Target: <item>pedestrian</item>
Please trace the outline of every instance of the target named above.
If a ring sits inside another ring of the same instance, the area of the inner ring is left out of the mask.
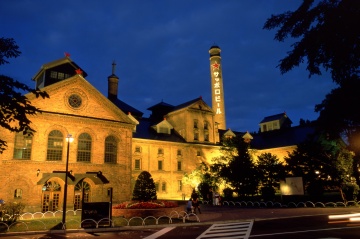
[[[187,213],[192,213],[193,212],[192,199],[193,198],[189,198],[189,201],[187,202],[186,209]]]
[[[220,196],[218,192],[215,192],[215,206],[218,206],[219,204],[219,198]]]
[[[198,198],[195,198],[192,200],[193,212],[196,214],[197,209],[198,211],[201,215],[201,211],[199,206],[199,202]]]

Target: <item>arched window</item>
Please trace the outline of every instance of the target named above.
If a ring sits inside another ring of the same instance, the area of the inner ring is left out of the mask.
[[[45,158],[49,161],[60,161],[62,160],[63,140],[63,134],[58,130],[54,130],[49,133],[48,139],[47,158]]]
[[[16,133],[15,137],[14,152],[14,156],[13,154],[14,159],[24,159],[29,160],[31,157],[32,139],[32,135],[26,134],[24,136],[23,132],[18,132],[20,133]]]
[[[91,153],[92,139],[90,135],[86,133],[82,133],[79,137],[78,140],[77,162],[90,162],[91,160]]]
[[[117,161],[117,141],[115,137],[113,136],[108,136],[105,140],[105,158],[104,162],[107,163],[116,163]]]
[[[84,202],[89,202],[90,200],[90,196],[91,188],[90,184],[83,180],[82,180],[76,184],[75,187],[75,191],[74,206],[74,210],[81,209],[81,205],[82,199],[83,199]]]

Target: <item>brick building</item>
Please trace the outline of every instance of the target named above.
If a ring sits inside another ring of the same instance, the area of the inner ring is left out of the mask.
[[[8,147],[0,157],[0,166],[3,172],[0,176],[1,183],[0,198],[6,201],[23,201],[27,206],[26,211],[52,211],[61,210],[63,205],[66,161],[68,160],[68,180],[67,209],[80,209],[82,199],[93,202],[109,200],[108,189],[113,188],[113,203],[130,200],[135,181],[140,173],[145,170],[151,174],[155,182],[159,199],[180,199],[191,194],[192,186],[183,184],[184,173],[190,173],[202,163],[210,164],[212,159],[219,155],[221,136],[242,134],[245,140],[252,140],[253,138],[249,133],[233,132],[226,128],[226,122],[220,52],[220,48],[213,45],[210,49],[210,69],[212,89],[212,107],[208,106],[201,97],[193,99],[179,105],[173,105],[162,102],[148,108],[152,115],[148,118],[142,117],[143,113],[120,100],[117,95],[119,79],[115,74],[115,63],[112,73],[108,78],[108,97],[104,96],[85,79],[87,75],[68,55],[61,59],[43,65],[33,78],[37,86],[49,94],[49,99],[40,99],[31,94],[26,95],[33,105],[41,109],[42,113],[29,117],[36,132],[31,136],[16,134],[0,128],[0,137],[8,143]],[[260,152],[272,150],[280,155],[294,145],[273,145],[271,149],[263,144]],[[254,137],[255,142],[262,142],[259,137]],[[70,135],[74,142],[68,142]],[[274,142],[270,139],[265,142]]]

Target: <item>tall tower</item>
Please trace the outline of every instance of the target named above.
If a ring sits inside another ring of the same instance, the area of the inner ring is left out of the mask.
[[[214,45],[209,49],[210,57],[210,69],[211,79],[212,101],[212,108],[215,113],[215,122],[218,126],[218,129],[226,129],[225,107],[224,96],[223,84],[222,73],[221,58],[220,54],[221,50],[218,46]]]

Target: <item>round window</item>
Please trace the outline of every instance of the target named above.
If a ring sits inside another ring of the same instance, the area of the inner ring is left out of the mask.
[[[80,96],[76,94],[73,94],[69,96],[68,101],[70,106],[74,108],[79,108],[81,106],[82,102],[82,100]]]

